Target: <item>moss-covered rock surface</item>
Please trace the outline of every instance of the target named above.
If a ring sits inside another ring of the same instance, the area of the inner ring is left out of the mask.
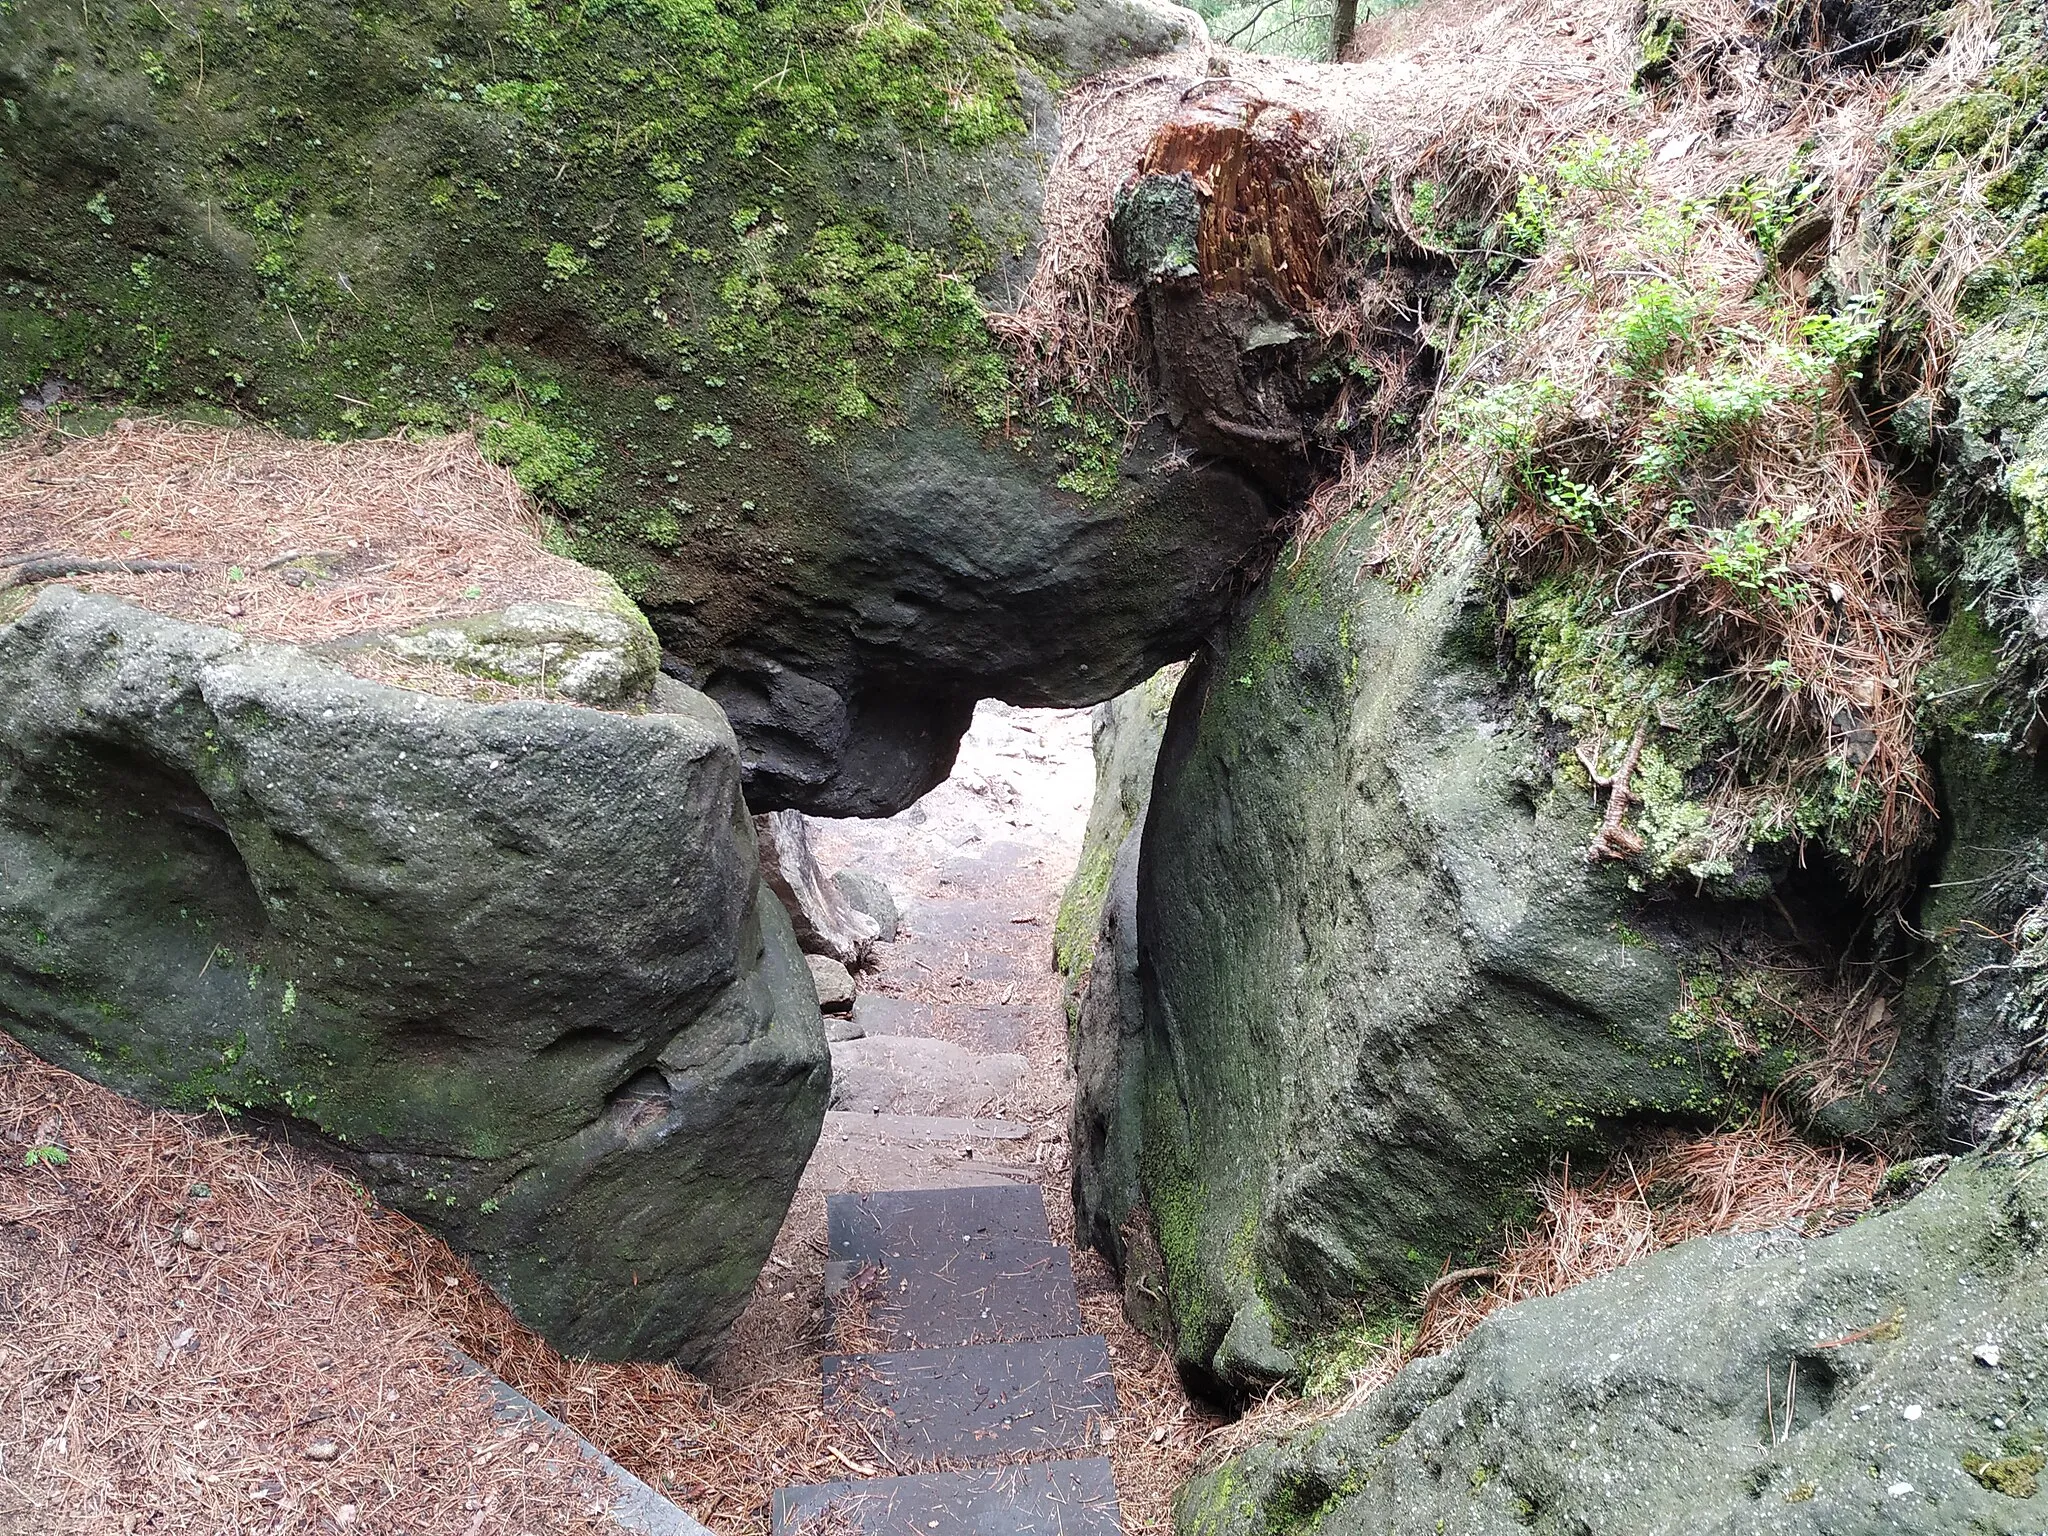
[[[1179,665],[1161,671],[1137,687],[1098,707],[1091,718],[1091,743],[1097,780],[1076,872],[1063,893],[1054,933],[1054,963],[1067,981],[1070,1017],[1088,976],[1119,851],[1143,815],[1170,703],[1182,669]]]
[[[1083,1230],[1115,1235],[1141,1207],[1158,1239],[1178,1359],[1195,1380],[1255,1388],[1224,1341],[1241,1316],[1277,1335],[1264,1375],[1291,1374],[1286,1351],[1349,1319],[1396,1313],[1443,1271],[1478,1261],[1524,1206],[1531,1181],[1563,1153],[1594,1154],[1649,1125],[1702,1124],[1747,1111],[1797,1073],[1812,1044],[1784,1011],[1784,982],[1751,962],[1785,937],[1768,915],[1743,905],[1637,892],[1621,869],[1587,861],[1601,818],[1601,793],[1531,700],[1501,678],[1497,610],[1471,566],[1408,593],[1356,574],[1374,533],[1364,525],[1330,535],[1280,571],[1214,654],[1191,665],[1173,706],[1135,874],[1135,1019],[1083,1004],[1081,1056],[1115,1063],[1084,1078],[1083,1107],[1100,1124],[1076,1131]],[[1904,1038],[1879,1076],[1827,1105],[1830,1122],[1877,1135],[1928,1119],[1923,1040]]]
[[[2030,1533],[2041,1529],[2040,1480],[2048,1438],[2040,1388],[2048,1287],[2048,1209],[2038,1154],[1958,1167],[1904,1206],[1814,1242],[1784,1233],[1698,1239],[1552,1299],[1524,1303],[1490,1318],[1450,1354],[1414,1363],[1367,1404],[1285,1442],[1256,1449],[1193,1481],[1178,1499],[1175,1527],[1180,1536],[1268,1536],[1288,1532],[1507,1535],[1525,1530],[1630,1533]]]

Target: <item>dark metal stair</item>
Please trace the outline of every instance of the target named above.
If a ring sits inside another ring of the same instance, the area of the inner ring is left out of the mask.
[[[783,1490],[774,1497],[773,1523],[776,1533],[793,1533],[829,1522],[854,1526],[867,1536],[932,1536],[933,1531],[981,1536],[1118,1536],[1120,1529],[1110,1462],[1100,1457],[949,1473],[843,1481]]]
[[[832,1195],[827,1202],[827,1296],[837,1324],[875,1348],[824,1357],[824,1401],[855,1442],[901,1474],[783,1489],[773,1499],[774,1536],[810,1531],[895,1536],[1114,1536],[1120,1528],[1110,1464],[1104,1458],[1048,1459],[1098,1442],[1098,1427],[1116,1413],[1106,1340],[1081,1332],[1069,1250],[1051,1242],[1041,1194],[1033,1185]]]
[[[876,1350],[927,1349],[1030,1341],[1078,1334],[1080,1327],[1069,1249],[1047,1241],[992,1239],[963,1243],[945,1258],[895,1255],[879,1261],[829,1261],[825,1268],[826,1301],[836,1324],[844,1320]]]

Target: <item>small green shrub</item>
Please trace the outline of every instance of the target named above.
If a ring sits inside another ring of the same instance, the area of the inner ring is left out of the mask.
[[[1658,278],[1639,286],[1616,319],[1608,335],[1618,349],[1617,366],[1626,376],[1641,380],[1660,373],[1675,352],[1682,351],[1706,309],[1702,302],[1687,290]]]
[[[1537,178],[1525,175],[1521,181],[1515,203],[1503,217],[1499,237],[1499,245],[1511,254],[1522,256],[1534,256],[1547,247],[1551,234],[1551,211],[1556,198],[1547,184]]]
[[[1549,378],[1530,381],[1517,380],[1490,386],[1476,395],[1467,395],[1452,404],[1446,416],[1450,427],[1469,446],[1488,453],[1498,461],[1518,460],[1531,452],[1543,436],[1546,419],[1569,402],[1569,392]]]
[[[1599,489],[1548,468],[1533,470],[1527,477],[1527,488],[1545,504],[1563,524],[1590,536],[1597,537],[1604,532],[1611,502]]]
[[[1648,159],[1648,146],[1644,143],[1618,143],[1605,134],[1593,134],[1573,142],[1560,153],[1556,166],[1556,179],[1561,185],[1575,189],[1606,192],[1622,190],[1633,184]]]
[[[1788,557],[1804,532],[1804,518],[1789,516],[1774,509],[1766,509],[1730,528],[1706,530],[1703,541],[1707,552],[1701,566],[1706,575],[1722,580],[1748,597],[1766,596],[1788,608],[1809,597],[1809,586],[1789,564]]]

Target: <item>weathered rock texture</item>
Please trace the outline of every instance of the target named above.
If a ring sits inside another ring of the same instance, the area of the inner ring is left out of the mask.
[[[780,900],[792,922],[800,946],[805,954],[825,956],[849,968],[868,963],[880,929],[875,920],[853,906],[837,883],[826,877],[812,854],[804,815],[792,809],[757,816],[754,821],[763,879]]]
[[[1277,1446],[1261,1447],[1196,1480],[1177,1501],[1179,1536],[1257,1536],[1313,1530],[1334,1536],[1580,1532],[1592,1536],[1700,1536],[1704,1533],[2031,1533],[2040,1531],[2048,1421],[2041,1410],[2048,1330],[2048,1190],[2039,1156],[1958,1167],[1904,1206],[1812,1243],[1784,1233],[1698,1239],[1552,1298],[1497,1312],[1449,1354],[1412,1364],[1361,1408]]]
[[[895,942],[901,930],[901,917],[895,900],[884,880],[862,871],[845,868],[834,873],[833,882],[848,905],[874,922],[877,927],[876,942]]]
[[[807,953],[804,957],[815,988],[820,1008],[824,1013],[840,1015],[850,1014],[854,1005],[855,987],[851,974],[843,964],[827,956]]]
[[[782,909],[760,886],[731,732],[704,698],[664,682],[654,711],[628,716],[557,704],[477,705],[365,683],[298,652],[53,588],[0,633],[0,1019],[38,1053],[150,1102],[245,1112],[358,1167],[380,1196],[454,1243],[525,1319],[566,1352],[701,1361],[714,1351],[763,1263],[821,1123],[830,1072],[814,994]]]
[[[1634,896],[1619,871],[1586,863],[1598,802],[1502,680],[1494,651],[1495,616],[1454,572],[1411,596],[1355,575],[1370,531],[1333,534],[1280,573],[1216,654],[1193,663],[1180,686],[1158,765],[1135,878],[1136,948],[1111,961],[1112,995],[1143,1002],[1083,1011],[1076,1143],[1081,1229],[1102,1242],[1143,1209],[1163,1254],[1178,1358],[1197,1378],[1255,1387],[1218,1352],[1245,1308],[1272,1315],[1282,1344],[1326,1320],[1333,1304],[1399,1305],[1492,1241],[1551,1157],[1603,1148],[1648,1121],[1709,1115],[1774,1088],[1783,1062],[1755,1082],[1717,1039],[1679,1028],[1685,945],[1726,921],[1707,903],[1653,903]],[[1879,1088],[1831,1112],[1866,1127],[1923,1106],[1921,1043],[1903,1039]]]
[[[645,618],[616,591],[614,608],[556,601],[514,604],[500,611],[469,617],[439,620],[400,633],[378,637],[377,644],[408,660],[438,662],[472,675],[555,691],[572,700],[602,707],[645,703],[658,673],[659,650]]]
[[[1131,1251],[1132,1196],[1138,1184],[1136,1125],[1141,1122],[1143,999],[1138,979],[1137,874],[1144,820],[1169,706],[1183,669],[1176,665],[1097,709],[1090,722],[1097,781],[1077,871],[1063,896],[1055,934],[1056,962],[1067,978],[1072,1062],[1076,1075],[1071,1142],[1076,1149],[1075,1194],[1078,1233],[1124,1270],[1131,1317],[1164,1339],[1169,1331],[1163,1311],[1164,1289],[1147,1211],[1137,1211],[1137,1252]]]
[[[1915,393],[1892,416],[1899,448],[1920,456],[1936,487],[1928,516],[1928,554],[1954,595],[1934,658],[1922,673],[1920,723],[1942,788],[1943,832],[1914,920],[1925,941],[1899,1006],[1942,1039],[1941,1126],[1951,1150],[1969,1149],[2048,1072],[2048,777],[2041,760],[2048,693],[2048,344],[2048,79],[2038,69],[2043,10],[2037,3],[2000,7],[2004,49],[1977,91],[1907,122],[1895,136],[1893,235],[1922,261],[1942,247],[1932,235],[1978,165],[2010,166],[1993,206],[2009,225],[2019,256],[1969,274],[1972,299],[1943,400]]]
[[[495,0],[303,4],[257,15],[196,4],[75,6],[31,0],[0,12],[0,197],[14,213],[0,224],[0,391],[58,401],[70,390],[146,404],[216,401],[300,433],[483,421],[484,446],[550,505],[578,555],[610,570],[655,623],[675,673],[720,703],[740,737],[752,807],[862,816],[896,811],[944,778],[976,697],[1069,706],[1107,698],[1186,652],[1227,607],[1230,574],[1273,521],[1265,496],[1227,465],[1192,462],[1163,421],[1129,442],[1114,415],[1019,388],[981,313],[1008,304],[1033,266],[1047,159],[1059,132],[1053,83],[1201,39],[1193,13],[1149,0],[1001,8],[939,0],[874,13],[864,0],[770,0],[746,10],[634,3],[550,11]]]
[[[1095,789],[1077,868],[1063,895],[1055,927],[1055,963],[1067,980],[1069,1015],[1073,1015],[1088,977],[1109,892],[1114,861],[1144,813],[1172,694],[1183,669],[1178,663],[1097,708],[1091,718],[1091,743],[1095,768]]]

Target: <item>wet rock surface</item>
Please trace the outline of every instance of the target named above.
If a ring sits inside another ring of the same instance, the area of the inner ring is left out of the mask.
[[[714,1353],[764,1261],[823,1116],[829,1066],[812,986],[781,907],[761,888],[732,734],[704,698],[664,681],[654,710],[633,716],[541,702],[483,706],[366,683],[298,652],[54,588],[0,636],[0,1018],[37,1053],[153,1103],[237,1110],[357,1167],[379,1196],[453,1243],[526,1320],[566,1353],[703,1360]]]

